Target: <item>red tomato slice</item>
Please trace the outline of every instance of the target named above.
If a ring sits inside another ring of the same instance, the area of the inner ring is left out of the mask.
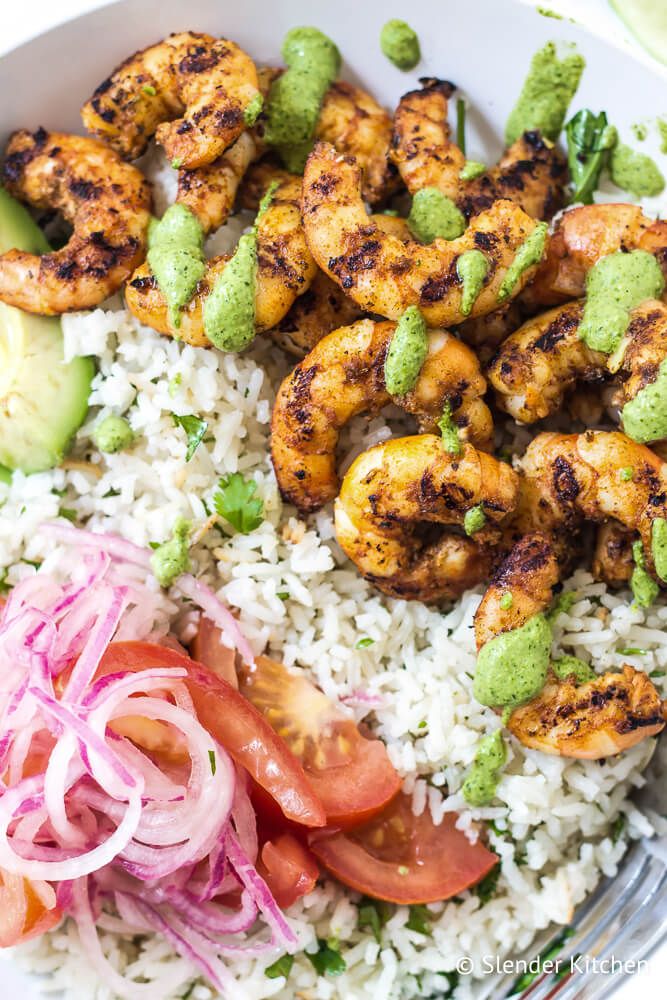
[[[401,794],[378,816],[363,826],[347,833],[336,831],[311,832],[308,839],[311,850],[321,864],[343,884],[372,897],[399,904],[421,904],[448,899],[480,881],[497,864],[498,858],[479,841],[473,846],[462,831],[455,828],[456,814],[446,813],[441,826],[434,826],[428,809],[419,817],[413,816],[410,797]]]
[[[298,899],[312,891],[316,884],[319,873],[319,867],[311,852],[291,834],[286,833],[266,842],[262,847],[256,868],[264,879],[281,909],[289,907]]]
[[[259,656],[253,669],[244,669],[240,677],[240,690],[261,712],[273,728],[302,763],[309,781],[325,810],[328,824],[347,828],[362,823],[378,813],[400,791],[401,779],[390,761],[384,744],[379,739],[366,739],[352,720],[346,716],[311,682],[304,676],[290,672],[285,666],[266,657]]]
[[[238,689],[238,682],[235,666],[236,654],[234,650],[225,645],[220,641],[222,632],[211,620],[202,615],[197,632],[190,649],[193,658],[203,664],[217,676],[221,677],[233,687]]]
[[[228,683],[188,657],[164,646],[140,642],[120,642],[111,644],[105,653],[98,670],[98,676],[119,671],[138,671],[160,666],[185,668],[188,674],[185,683],[195,706],[200,722],[229,753],[278,804],[287,818],[305,826],[314,827],[323,826],[326,818],[324,810],[309,782],[300,763],[283,740],[279,738],[260,713]],[[133,716],[133,724],[142,721]]]
[[[39,881],[31,881],[0,869],[0,948],[10,947],[36,937],[55,926],[61,920],[62,914],[56,905],[55,894],[49,883]]]

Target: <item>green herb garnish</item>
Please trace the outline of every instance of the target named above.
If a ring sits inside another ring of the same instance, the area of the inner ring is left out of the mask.
[[[265,976],[270,979],[275,979],[281,977],[288,978],[292,969],[294,962],[294,955],[285,954],[265,969]]]
[[[185,432],[187,436],[187,440],[186,463],[191,460],[196,450],[202,441],[208,428],[208,423],[204,420],[194,415],[178,415],[172,412],[172,419],[175,426],[180,426]]]
[[[369,637],[365,637],[358,640],[355,646],[356,649],[361,649],[369,647],[374,644],[375,640]]]
[[[77,521],[77,514],[76,510],[69,508],[65,507],[61,507],[58,512],[58,516],[68,520],[73,523]]]
[[[215,751],[213,750],[209,750],[208,753],[212,775],[216,774],[217,767]]]
[[[465,102],[462,98],[458,98],[456,104],[456,143],[465,157],[466,151],[465,128],[466,114],[466,109]]]
[[[242,534],[248,534],[258,528],[264,519],[264,505],[262,499],[255,496],[257,485],[253,479],[246,480],[241,473],[233,473],[219,480],[219,488],[213,496],[214,507],[218,514]]]
[[[328,942],[318,938],[318,951],[314,953],[305,952],[305,954],[319,975],[339,976],[346,971],[347,967],[346,963],[332,940]]]
[[[414,904],[409,907],[409,918],[406,924],[407,928],[423,935],[431,935],[431,923],[433,916],[425,905]]]
[[[596,115],[588,109],[581,109],[567,124],[565,128],[568,148],[568,163],[573,185],[571,201],[589,204],[593,202],[593,194],[597,188],[602,170],[607,165],[610,151],[617,142],[617,130],[609,125],[604,111]]]

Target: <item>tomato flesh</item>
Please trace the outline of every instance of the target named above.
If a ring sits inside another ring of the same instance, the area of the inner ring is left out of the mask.
[[[238,683],[235,665],[236,655],[235,651],[221,642],[222,632],[211,620],[202,615],[196,635],[191,644],[192,657],[197,661],[205,665],[212,673],[228,682],[233,687],[238,689]]]
[[[47,882],[33,882],[20,876],[12,874],[0,869],[0,948],[10,947],[38,936],[55,926],[63,917],[55,902],[55,893]]]
[[[311,832],[308,838],[310,849],[321,864],[342,883],[368,896],[403,905],[428,903],[448,899],[480,881],[494,866],[499,859],[479,841],[472,845],[464,833],[455,827],[457,814],[446,813],[440,826],[435,826],[427,809],[420,817],[413,816],[410,797],[401,794],[380,814],[364,825],[351,831],[325,831]]]
[[[313,855],[296,837],[289,833],[285,833],[267,842],[262,847],[257,865],[258,872],[264,878],[276,901],[282,909],[289,907],[300,898],[312,891],[316,884],[319,873],[319,867]]]
[[[354,722],[345,715],[305,676],[289,672],[285,666],[261,655],[256,661],[254,668],[245,668],[240,675],[240,690],[256,707],[301,762],[310,784],[324,807],[328,824],[347,828],[364,822],[382,810],[399,792],[402,780],[391,763],[384,745],[379,739],[365,739]]]

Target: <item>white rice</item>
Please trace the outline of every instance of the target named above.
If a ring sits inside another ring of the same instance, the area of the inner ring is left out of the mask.
[[[94,354],[98,369],[90,401],[93,408],[70,457],[84,464],[24,478],[17,473],[11,486],[0,485],[0,562],[11,585],[35,571],[30,562],[46,560],[47,569],[67,565],[67,553],[40,535],[38,526],[65,508],[90,528],[118,532],[141,546],[167,537],[178,514],[202,521],[219,476],[239,470],[254,477],[265,504],[266,520],[252,535],[227,537],[212,529],[193,552],[196,565],[229,604],[239,610],[242,628],[254,647],[306,669],[331,698],[352,700],[359,689],[381,698],[381,707],[351,709],[383,738],[418,812],[428,808],[438,823],[446,810],[458,810],[463,830],[475,820],[493,821],[489,840],[503,862],[496,892],[484,905],[474,891],[432,907],[432,934],[425,936],[407,928],[408,909],[398,907],[377,943],[370,930],[359,931],[357,896],[327,881],[289,911],[302,947],[313,951],[317,939],[337,939],[348,970],[338,978],[319,977],[305,955],[298,954],[288,982],[264,976],[265,961],[240,961],[231,967],[247,1000],[275,997],[305,1000],[370,1000],[451,994],[456,979],[450,975],[462,954],[472,957],[475,973],[461,978],[452,995],[462,1000],[489,995],[494,981],[481,977],[483,956],[517,955],[550,924],[565,924],[602,875],[613,875],[630,838],[652,834],[655,824],[628,800],[654,750],[653,739],[605,762],[574,761],[527,751],[514,740],[494,806],[470,810],[459,791],[480,735],[500,722],[471,696],[474,653],[472,618],[480,594],[470,592],[449,611],[388,599],[366,584],[336,546],[330,508],[305,523],[281,505],[268,454],[269,419],[274,392],[290,362],[262,338],[242,357],[194,349],[139,326],[119,302],[110,308],[63,318],[67,355]],[[599,670],[619,667],[626,660],[649,671],[667,672],[666,607],[661,604],[647,611],[631,609],[628,594],[613,594],[581,570],[565,586],[578,592],[578,602],[557,623],[554,649],[586,658]],[[45,993],[63,991],[70,1000],[111,1000],[112,994],[92,973],[72,922],[16,951],[16,958],[38,974]],[[101,935],[107,956],[118,969],[151,982],[169,964],[183,985],[169,997],[213,998],[213,993],[161,938],[132,939],[105,932]],[[109,413],[125,413],[138,437],[135,446],[121,454],[104,456],[93,449],[90,434],[98,420]],[[174,425],[172,414],[195,414],[209,422],[207,437],[188,464],[184,431]],[[384,418],[354,424],[345,440],[351,454],[391,433]],[[166,631],[178,605],[155,586],[155,628]],[[210,252],[221,252],[238,237],[242,219],[220,231]],[[627,818],[623,834],[614,838],[610,832],[621,813]],[[616,652],[626,646],[648,650],[635,658]],[[366,636],[374,644],[358,650],[355,643]],[[187,616],[179,621],[187,636]]]

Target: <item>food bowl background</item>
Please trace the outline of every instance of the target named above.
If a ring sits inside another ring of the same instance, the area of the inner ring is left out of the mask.
[[[608,110],[623,139],[631,139],[631,124],[667,112],[667,72],[635,59],[625,49],[597,37],[567,20],[547,19],[518,0],[396,0],[160,0],[124,0],[80,16],[20,46],[0,59],[0,92],[2,96],[1,145],[13,129],[43,127],[82,132],[78,108],[107,74],[127,55],[173,31],[200,30],[235,39],[259,64],[280,62],[280,45],[286,31],[297,24],[315,24],[337,41],[344,58],[343,76],[366,88],[390,109],[419,76],[435,76],[455,82],[467,100],[467,156],[493,162],[502,149],[502,126],[520,90],[531,54],[548,40],[577,43],[588,63],[577,97],[577,106]],[[667,843],[655,841],[633,845],[615,879],[606,881],[575,915],[576,930],[561,953],[564,958],[578,953],[601,957],[613,954],[621,959],[645,957],[667,934],[667,884],[663,859],[667,860]],[[401,73],[381,55],[378,40],[380,27],[390,17],[407,17],[421,39],[423,60],[413,73]],[[556,982],[547,976],[525,991],[530,1000],[608,997],[622,977],[576,976]],[[31,1000],[38,995],[34,984],[11,965],[2,964],[4,995]],[[509,975],[505,982],[486,980],[479,995],[498,997],[506,996],[514,977]],[[654,762],[653,797],[664,785],[665,768]],[[654,155],[659,147],[655,134],[642,144],[642,150]],[[667,812],[666,795],[650,804],[663,815]],[[531,951],[536,955],[554,934],[542,938]],[[639,995],[629,983],[623,997]],[[662,995],[656,984],[648,995]]]

